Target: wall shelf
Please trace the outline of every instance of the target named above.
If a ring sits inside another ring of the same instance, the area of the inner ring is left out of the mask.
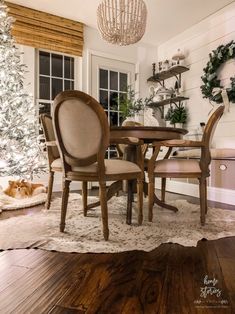
[[[155,75],[150,77],[147,81],[150,82],[160,82],[165,80],[166,79],[173,77],[177,77],[177,75],[179,75],[187,71],[189,71],[189,68],[184,66],[178,65],[171,67],[169,70],[160,72],[155,74]]]
[[[153,102],[148,105],[148,107],[155,108],[160,107],[174,103],[180,102],[186,100],[190,99],[187,97],[182,96],[179,96],[170,98],[157,102]]]

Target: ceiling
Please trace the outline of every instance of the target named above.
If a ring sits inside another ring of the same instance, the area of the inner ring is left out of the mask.
[[[145,0],[147,6],[148,12],[147,29],[142,41],[149,44],[157,45],[167,40],[181,32],[222,8],[230,3],[234,2],[234,0],[154,0]],[[92,27],[97,28],[96,21],[96,10],[101,0],[21,0],[11,0],[8,2],[11,2],[30,7],[36,9],[82,22]]]

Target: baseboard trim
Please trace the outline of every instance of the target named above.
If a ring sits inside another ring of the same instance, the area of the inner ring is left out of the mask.
[[[208,200],[214,201],[231,205],[235,205],[235,190],[221,189],[223,188],[208,187],[208,191],[207,196]],[[170,192],[187,195],[197,197],[199,197],[199,190],[198,185],[194,184],[187,183],[174,181],[170,180],[167,180],[166,191]],[[161,187],[160,182],[159,180],[156,180],[156,187],[159,188]]]

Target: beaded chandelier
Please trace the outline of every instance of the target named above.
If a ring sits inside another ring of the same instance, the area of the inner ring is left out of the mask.
[[[108,42],[122,46],[133,44],[139,41],[143,37],[146,28],[147,12],[146,3],[142,0],[103,0],[98,7],[97,12],[97,17],[98,27],[102,36],[102,38]]]

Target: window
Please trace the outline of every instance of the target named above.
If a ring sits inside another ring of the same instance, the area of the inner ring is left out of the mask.
[[[51,114],[51,105],[56,95],[62,91],[74,89],[74,67],[75,61],[73,57],[43,51],[39,51],[39,56],[38,95],[39,113],[46,113]]]
[[[119,100],[122,97],[126,97],[127,91],[128,78],[128,74],[108,69],[104,69],[100,68],[99,71],[99,101],[103,107],[107,115],[109,122],[110,126],[117,126],[121,125],[122,121],[121,114],[119,106]],[[115,146],[109,148],[106,157],[111,158],[116,157],[116,151]]]

